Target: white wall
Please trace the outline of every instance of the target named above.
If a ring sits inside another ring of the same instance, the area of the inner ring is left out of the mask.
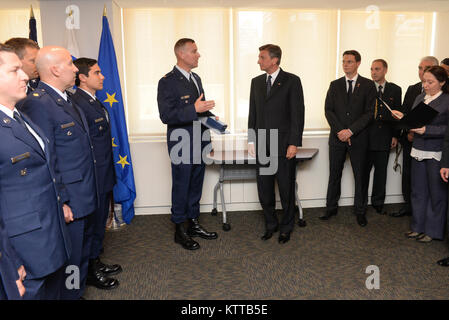
[[[97,58],[100,38],[103,8],[106,3],[110,27],[113,34],[123,87],[122,54],[120,24],[120,7],[113,1],[92,1],[88,0],[64,1],[40,0],[40,6],[43,40],[43,45],[64,45],[65,27],[65,21],[67,17],[65,10],[68,5],[76,4],[80,9],[80,28],[77,32],[80,55],[89,57]],[[170,163],[166,146],[165,137],[148,139],[142,138],[131,138],[131,148],[137,193],[137,197],[135,202],[136,214],[160,214],[170,213],[171,197],[171,178]],[[297,178],[299,185],[299,195],[302,200],[302,207],[324,207],[326,195],[329,169],[327,135],[306,135],[303,140],[303,147],[311,147],[320,149],[318,155],[312,160],[301,165]],[[255,181],[233,181],[225,184],[225,197],[228,211],[239,210],[260,210]],[[213,188],[218,181],[219,173],[219,166],[213,165],[207,167],[201,202],[201,211],[208,211],[212,210],[213,194]],[[387,203],[402,202],[400,174],[392,170],[394,153],[390,157],[387,186]],[[339,205],[352,205],[354,186],[352,173],[348,159],[345,167],[342,182],[342,195]],[[215,143],[214,148],[219,151],[222,143]]]

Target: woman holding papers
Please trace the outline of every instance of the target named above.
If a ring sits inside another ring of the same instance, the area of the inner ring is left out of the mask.
[[[449,91],[448,78],[444,69],[439,66],[433,66],[425,70],[423,77],[423,86],[424,92],[416,98],[412,109],[419,104],[423,102],[440,113],[428,124],[420,128],[414,128],[409,131],[415,133],[411,153],[412,160],[411,173],[411,194],[412,216],[411,231],[405,233],[407,237],[426,244],[434,239],[443,240],[447,208],[448,193],[447,185],[440,177],[440,166],[444,137],[447,127],[449,116]]]

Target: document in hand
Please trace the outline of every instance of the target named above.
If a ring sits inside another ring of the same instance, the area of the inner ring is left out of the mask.
[[[202,117],[199,119],[202,123],[203,124],[210,129],[219,134],[225,134],[230,132],[228,131],[226,131],[227,125],[227,124],[215,119],[216,118],[212,116],[210,117]]]
[[[400,127],[409,129],[420,128],[428,124],[437,116],[439,112],[423,102],[421,102],[402,118],[399,122]]]

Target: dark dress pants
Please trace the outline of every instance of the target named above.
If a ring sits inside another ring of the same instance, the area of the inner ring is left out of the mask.
[[[201,197],[205,171],[205,163],[197,164],[175,164],[171,163],[172,173],[172,196],[171,221],[177,224],[185,222],[188,219],[193,219],[198,218],[200,212],[200,201]]]
[[[26,290],[23,299],[26,300],[57,300],[61,299],[62,288],[63,288],[65,281],[65,266],[60,268],[56,271],[49,275],[43,278],[35,279],[29,279],[25,278],[23,284]]]
[[[366,176],[365,171],[367,155],[367,145],[360,144],[356,147],[350,146],[347,144],[340,144],[338,145],[329,145],[329,161],[330,169],[326,203],[326,207],[327,211],[337,210],[341,192],[341,179],[347,153],[349,153],[350,160],[354,177],[355,186],[354,201],[354,213],[364,215],[366,212],[367,200],[366,196],[367,192],[366,185]]]
[[[276,201],[275,200],[275,179],[278,183],[280,197],[283,210],[283,216],[280,225],[280,233],[289,233],[293,230],[295,214],[295,190],[296,158],[288,160],[285,156],[278,157],[278,167],[277,172],[273,175],[266,175],[260,174],[260,164],[257,171],[257,186],[259,199],[265,216],[266,230],[274,231],[279,225],[275,210]]]
[[[368,155],[366,183],[367,183],[366,189],[369,187],[369,180],[371,170],[374,166],[373,181],[371,196],[371,205],[379,207],[383,207],[386,195],[387,170],[390,151],[369,151]]]
[[[68,261],[67,266],[75,266],[79,268],[79,273],[80,277],[79,282],[79,289],[70,289],[66,287],[65,280],[63,284],[62,297],[63,300],[79,300],[84,293],[87,278],[88,268],[88,264],[92,246],[93,231],[94,225],[94,213],[79,219],[76,219],[68,224],[67,225],[72,245],[72,254]]]
[[[434,159],[419,161],[412,158],[412,167],[411,174],[412,190],[411,195],[412,217],[411,230],[420,233],[424,233],[434,239],[442,240],[444,237],[444,232],[446,224],[448,189],[447,184],[440,178],[440,162]]]
[[[94,223],[93,230],[92,246],[90,255],[90,259],[94,259],[98,258],[102,250],[103,246],[103,242],[105,234],[106,223],[108,218],[111,196],[112,192],[107,192],[109,193],[104,193],[99,195],[99,200],[100,206],[93,214]]]
[[[411,163],[412,159],[410,155],[412,146],[412,143],[407,140],[407,137],[403,137],[401,143],[403,148],[402,153],[403,153],[402,172],[402,190],[404,201],[403,207],[405,211],[411,212]]]

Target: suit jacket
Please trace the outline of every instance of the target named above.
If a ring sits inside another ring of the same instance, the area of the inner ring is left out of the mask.
[[[299,77],[291,73],[286,72],[281,69],[273,84],[268,97],[266,93],[266,84],[267,78],[266,73],[252,79],[251,84],[249,113],[248,118],[248,129],[255,130],[256,134],[261,129],[267,129],[267,151],[269,151],[269,129],[278,129],[278,156],[285,156],[287,149],[289,145],[302,146],[302,136],[304,125],[304,99],[301,81]],[[253,137],[249,133],[248,142],[257,142],[257,138]]]
[[[0,135],[2,139],[0,146],[0,218],[3,222],[11,244],[18,257],[17,266],[24,265],[27,273],[27,279],[41,278],[55,271],[64,265],[71,253],[71,246],[64,219],[56,181],[51,159],[53,155],[47,139],[41,130],[30,119],[23,115],[24,119],[42,139],[45,145],[45,151],[42,150],[37,142],[29,132],[16,121],[0,111]]]
[[[449,113],[449,94],[443,93],[437,98],[429,103],[429,106],[438,111],[439,113],[429,124],[425,126],[426,129],[424,135],[414,133],[413,144],[412,143],[413,148],[424,151],[442,151],[445,134],[448,127]],[[424,92],[415,99],[412,109],[420,103],[424,101],[425,94]]]
[[[19,277],[18,274],[18,262],[18,258],[15,252],[10,243],[9,238],[0,219],[0,300],[5,300],[20,299],[20,297],[16,283]]]
[[[67,203],[71,208],[75,218],[82,218],[92,213],[98,206],[97,184],[96,171],[94,165],[95,160],[92,146],[89,135],[88,124],[83,112],[73,102],[73,108],[54,90],[41,81],[36,90],[27,96],[20,109],[31,118],[43,131],[50,141],[50,153],[54,156],[54,166],[56,172],[63,204]]]
[[[202,150],[210,141],[210,136],[206,133],[203,141],[200,141],[203,134],[207,129],[204,125],[200,124],[201,132],[201,136],[194,140],[193,127],[193,122],[204,116],[213,116],[212,112],[196,113],[194,104],[196,100],[195,97],[205,93],[204,92],[200,78],[196,73],[192,73],[196,80],[199,88],[199,92],[194,92],[190,85],[188,80],[184,76],[175,66],[172,71],[168,73],[159,81],[157,98],[160,117],[163,123],[167,125],[167,142],[169,153],[173,147],[179,143],[184,145],[189,144],[190,154],[189,160],[192,161],[194,157],[193,146],[195,143],[196,148]],[[175,137],[174,141],[170,141],[170,136],[175,129],[181,129],[189,135],[188,140],[184,140],[180,137]],[[177,155],[182,156],[182,149]],[[205,94],[202,99],[205,100]]]
[[[344,129],[350,129],[354,135],[351,138],[351,143],[353,147],[367,145],[368,141],[368,130],[366,130],[373,118],[376,95],[376,90],[373,81],[359,75],[355,84],[350,102],[348,103],[345,77],[340,78],[331,82],[327,94],[325,102],[325,115],[330,127],[329,145],[342,146],[346,144],[338,139],[337,133]]]
[[[110,124],[108,123],[109,116],[108,112],[98,99],[94,100],[89,94],[82,90],[78,89],[71,97],[75,104],[83,110],[89,127],[90,136],[93,147],[96,163],[96,167],[98,182],[99,193],[104,194],[112,191],[115,183],[115,174],[113,160],[112,141]]]
[[[377,98],[374,116],[374,121],[369,126],[369,149],[375,151],[389,151],[391,146],[392,137],[399,137],[399,131],[395,127],[395,120],[392,116],[390,111],[386,108],[379,98]],[[382,95],[382,100],[386,102],[390,108],[397,110],[401,110],[401,103],[402,91],[400,87],[391,82],[386,82],[383,94]]]

